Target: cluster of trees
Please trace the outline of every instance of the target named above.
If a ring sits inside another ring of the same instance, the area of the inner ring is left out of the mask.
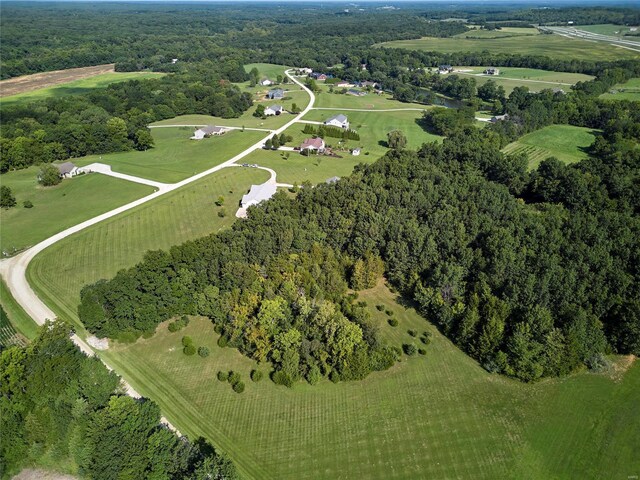
[[[227,118],[239,116],[252,105],[251,96],[221,78],[216,71],[200,71],[192,74],[170,75],[159,79],[136,80],[113,84],[106,88],[84,95],[53,98],[22,105],[3,107],[0,113],[0,120],[3,126],[0,138],[0,172],[20,168],[34,164],[45,163],[66,158],[134,149],[145,150],[153,146],[153,140],[147,127],[149,123],[187,113],[199,113]]]
[[[265,149],[277,149],[281,146],[284,146],[292,141],[293,141],[293,136],[282,133],[280,136],[276,135],[269,139],[265,143]]]
[[[46,324],[36,339],[26,347],[14,346],[2,351],[0,357],[0,469],[4,475],[15,473],[25,466],[36,464],[45,456],[52,464],[65,465],[86,479],[174,479],[178,480],[233,479],[238,477],[233,464],[202,439],[192,442],[184,437],[179,437],[160,422],[160,408],[150,400],[133,398],[122,394],[119,377],[109,370],[95,357],[88,358],[71,342],[69,328],[61,322]]]
[[[357,141],[360,140],[360,136],[355,130],[336,127],[332,126],[320,125],[316,128],[310,124],[305,124],[303,131],[303,133],[323,138],[327,137],[343,139],[344,140],[353,140]]]

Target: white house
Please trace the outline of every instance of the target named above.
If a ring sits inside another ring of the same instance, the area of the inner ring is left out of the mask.
[[[334,126],[339,128],[348,129],[349,125],[348,118],[343,114],[339,114],[331,117],[324,121],[324,125],[330,126]]]
[[[300,68],[299,71],[302,74],[310,74],[314,71],[310,68],[306,68]]]
[[[304,140],[300,147],[300,151],[302,152],[306,150],[310,152],[314,152],[316,151],[320,153],[324,152],[325,146],[325,141],[321,138],[309,138]]]
[[[223,127],[219,127],[210,125],[201,128],[195,131],[193,136],[189,138],[196,140],[200,140],[207,137],[214,135],[222,135],[228,130]]]
[[[257,185],[252,185],[249,192],[242,197],[241,203],[241,207],[245,209],[253,205],[257,205],[262,202],[272,197],[277,191],[277,187],[275,182],[270,181],[263,184]]]
[[[279,115],[283,113],[284,109],[282,105],[272,105],[265,108],[264,113],[265,116]]]
[[[175,64],[179,61],[178,60],[177,58],[173,58],[171,61],[171,64]]]
[[[438,73],[441,74],[447,74],[453,72],[453,68],[451,65],[445,64],[447,65],[439,65],[438,69]]]
[[[335,176],[330,178],[325,181],[326,184],[332,184],[338,182],[340,179],[340,177]]]
[[[59,172],[59,176],[62,178],[70,178],[82,172],[71,162],[65,162],[61,164],[55,165]]]
[[[273,84],[273,82],[267,78],[263,78],[259,83],[263,86],[269,86]]]
[[[361,149],[359,148],[354,148],[351,153],[352,153],[353,156],[359,156],[361,152]]]
[[[486,75],[498,75],[500,74],[500,70],[497,68],[492,67],[485,69],[483,73]]]

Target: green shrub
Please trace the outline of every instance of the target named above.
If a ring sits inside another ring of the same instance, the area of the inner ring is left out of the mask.
[[[241,377],[239,373],[237,372],[230,371],[229,374],[228,378],[228,382],[232,385],[234,385],[241,381]]]
[[[387,309],[385,313],[386,313],[387,316],[392,317],[394,316],[394,312],[391,310]]]
[[[218,217],[223,218],[227,216],[227,212],[225,208],[223,208],[223,207],[219,209],[217,213]]]
[[[183,336],[181,341],[183,346],[185,347],[193,344],[193,341],[191,337],[189,336]]]
[[[376,305],[376,309],[381,312],[384,311],[385,307],[385,306],[381,304],[377,304],[379,305]]]
[[[334,383],[338,383],[340,380],[340,376],[338,372],[334,370],[330,372],[329,379],[329,380]]]
[[[429,345],[431,341],[431,333],[427,332],[423,332],[423,334],[420,338],[421,342],[426,345]]]
[[[223,336],[220,336],[217,342],[218,346],[222,348],[226,347],[228,343],[228,339],[226,336],[222,335]]]
[[[226,382],[228,379],[229,374],[225,371],[218,371],[217,376],[218,380],[222,382]]]
[[[214,330],[218,335],[222,334],[223,330],[221,325],[215,325]]]
[[[280,370],[278,370],[272,373],[271,380],[277,385],[283,385],[290,388],[292,387],[294,382],[290,375]]]
[[[170,322],[168,326],[168,331],[172,333],[176,332],[180,329],[176,322],[174,321],[175,322]]]
[[[251,371],[250,376],[251,380],[255,382],[259,382],[263,377],[263,373],[260,371],[255,369]]]
[[[308,372],[307,371],[306,379],[310,385],[315,385],[319,382],[322,377],[322,375],[320,370],[318,366],[314,364],[310,368]]]
[[[174,321],[169,324],[168,329],[171,332],[176,332],[187,326],[189,323],[189,318],[186,316],[182,316],[181,318]]]
[[[186,345],[183,349],[183,353],[186,355],[191,356],[195,354],[196,353],[196,349],[194,345],[190,344],[188,345]]]
[[[204,358],[208,357],[210,353],[209,348],[205,346],[202,346],[198,348],[197,352],[200,357]]]
[[[390,318],[389,320],[388,318],[388,322],[390,326],[394,327],[398,326],[398,320],[394,318]]]
[[[422,355],[426,355],[426,349],[422,348],[419,348],[418,351],[419,354]]]
[[[245,389],[245,384],[242,382],[240,381],[232,385],[233,390],[237,393],[242,393]]]
[[[25,200],[23,203],[24,208],[31,208],[33,207],[33,203],[29,200]]]
[[[410,330],[407,331],[407,332],[410,336],[415,337],[417,336],[417,331],[415,330],[410,329]]]
[[[411,356],[415,355],[417,352],[417,347],[413,344],[403,344],[403,350],[406,355]]]

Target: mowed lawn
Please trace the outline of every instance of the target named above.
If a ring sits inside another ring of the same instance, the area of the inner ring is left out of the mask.
[[[26,103],[47,98],[86,93],[96,89],[104,88],[113,83],[151,78],[157,78],[165,73],[143,72],[114,72],[112,73],[106,73],[62,84],[19,94],[0,98],[0,106],[9,106]]]
[[[529,169],[535,169],[543,159],[553,156],[565,163],[575,163],[587,157],[586,149],[594,142],[596,132],[592,129],[567,125],[551,125],[526,135],[505,147],[502,152],[509,153],[526,153],[529,159]]]
[[[4,280],[0,278],[0,303],[2,307],[7,315],[10,325],[3,325],[4,335],[4,339],[11,335],[11,331],[16,332],[23,337],[30,340],[34,338],[38,332],[38,326],[15,300],[11,294]],[[0,344],[2,344],[2,338],[0,338]],[[0,332],[0,337],[3,336]]]
[[[152,193],[154,189],[148,186],[130,182],[98,174],[90,174],[63,180],[59,185],[51,187],[42,187],[37,182],[38,167],[33,166],[25,169],[13,171],[3,174],[0,178],[1,183],[11,188],[16,198],[17,205],[9,209],[0,209],[0,245],[2,250],[11,253],[33,245],[71,226]],[[22,203],[27,200],[32,202],[33,208],[24,208]]]
[[[152,129],[152,134],[155,141],[154,148],[144,151],[132,151],[100,155],[93,155],[72,160],[78,165],[86,165],[97,162],[111,165],[114,171],[167,183],[174,183],[227,161],[265,136],[267,132],[247,131],[230,131],[221,136],[214,136],[198,141],[190,139],[195,129],[190,127],[179,127],[177,128],[160,128]]]
[[[457,38],[470,38],[489,39],[510,37],[539,35],[539,31],[535,28],[531,27],[503,27],[499,30],[487,30],[475,28],[471,28],[466,32],[454,36]]]
[[[600,95],[600,98],[614,100],[619,100],[640,101],[640,78],[634,78],[622,84],[617,84],[612,87],[609,92]]]
[[[332,108],[347,108],[372,110],[387,109],[410,108],[429,108],[423,104],[405,103],[393,99],[391,95],[385,94],[367,93],[367,95],[361,96],[356,96],[339,93],[343,89],[335,87],[333,94],[329,92],[330,85],[326,85],[321,82],[317,82],[322,91],[316,94],[316,101],[313,107]]]
[[[592,60],[596,57],[600,60],[638,59],[640,54],[626,49],[616,48],[604,43],[598,43],[576,38],[569,38],[553,34],[543,34],[530,36],[519,36],[504,38],[492,38],[470,39],[454,37],[450,38],[441,38],[425,37],[413,40],[399,40],[382,43],[375,46],[390,48],[402,48],[411,50],[432,51],[444,53],[465,52],[481,52],[486,51],[496,54],[542,55],[558,59]]]
[[[27,271],[28,279],[39,295],[62,318],[75,320],[80,290],[85,284],[94,282],[102,278],[110,278],[123,268],[132,266],[141,260],[146,250],[163,249],[227,228],[233,223],[240,199],[253,183],[264,183],[269,177],[268,172],[256,169],[229,167],[121,214],[106,220],[64,239],[48,248],[34,258]],[[226,200],[223,207],[217,207],[214,203],[221,194]],[[222,218],[217,215],[221,208],[228,214]]]
[[[244,69],[248,74],[253,68],[257,68],[260,74],[260,81],[264,78],[268,78],[272,81],[276,81],[278,75],[285,76],[285,71],[291,67],[282,65],[266,63],[252,63],[244,65]]]
[[[383,285],[361,293],[359,300],[365,300],[384,340],[393,345],[421,342],[407,333],[409,329],[433,334],[425,356],[406,357],[388,371],[373,373],[363,381],[334,384],[326,380],[313,387],[301,381],[291,389],[275,386],[268,378],[269,364],[258,365],[231,348],[221,349],[209,320],[194,317],[188,327],[179,333],[169,333],[165,324],[160,326],[155,336],[132,345],[117,345],[101,355],[139,391],[159,402],[164,415],[183,432],[192,437],[203,436],[230,455],[246,478],[265,479],[320,479],[509,478],[528,479],[613,478],[640,469],[640,460],[635,449],[640,439],[640,416],[636,415],[640,394],[640,367],[636,364],[623,374],[627,359],[617,358],[619,373],[614,377],[584,373],[530,386],[485,372],[412,309],[397,304],[395,296]],[[206,359],[184,356],[180,342],[182,335],[190,335],[198,346],[207,346],[212,354]],[[247,387],[240,395],[215,377],[219,370],[239,372]],[[388,326],[386,314],[374,308],[381,303],[400,321],[397,327]],[[255,367],[266,375],[260,383],[253,383],[248,376]]]

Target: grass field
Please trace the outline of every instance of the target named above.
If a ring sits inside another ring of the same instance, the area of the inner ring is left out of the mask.
[[[482,75],[486,67],[468,66],[455,66],[457,71],[453,74],[473,77],[479,86],[491,80],[504,87],[507,95],[517,86],[524,86],[534,93],[545,89],[561,88],[566,92],[570,91],[571,86],[580,81],[588,81],[594,78],[588,75],[574,73],[547,71],[538,69],[524,68],[500,68],[500,75],[496,76]]]
[[[118,215],[62,240],[35,257],[28,269],[28,279],[39,295],[62,318],[75,319],[80,289],[87,283],[113,276],[119,269],[131,266],[141,260],[144,253],[151,249],[167,249],[174,245],[215,232],[232,224],[241,196],[246,193],[252,183],[262,183],[270,177],[268,173],[258,169],[228,168]],[[224,196],[227,216],[223,218],[218,217],[219,208],[214,203],[220,194]]]
[[[200,141],[190,140],[195,128],[185,127],[183,128],[164,128],[152,129],[152,134],[155,141],[155,147],[146,151],[133,151],[100,155],[93,155],[72,160],[78,165],[84,166],[96,162],[108,164],[112,166],[113,171],[129,174],[166,183],[174,183],[224,162],[265,136],[267,132],[247,131],[230,131],[221,136],[207,138]]]
[[[403,103],[392,99],[392,95],[384,94],[369,93],[361,97],[337,93],[329,93],[330,86],[319,83],[320,88],[322,89],[320,93],[316,93],[316,101],[313,107],[332,108],[345,108],[368,109],[374,110],[379,109],[412,108],[429,108],[424,105],[408,103]],[[336,92],[342,89],[336,88]]]
[[[504,27],[499,30],[488,30],[473,28],[466,32],[453,36],[459,38],[486,39],[492,39],[514,37],[539,35],[539,31],[535,28],[519,27]]]
[[[485,372],[411,309],[399,305],[387,288],[383,286],[361,293],[385,340],[393,345],[417,341],[408,335],[407,329],[432,332],[433,340],[425,356],[406,357],[389,371],[373,374],[363,381],[335,384],[325,381],[313,387],[301,382],[291,389],[274,386],[267,378],[256,384],[248,379],[252,367],[269,373],[269,365],[258,365],[230,348],[219,348],[210,322],[196,318],[180,333],[169,334],[165,324],[154,337],[129,346],[118,345],[102,355],[119,371],[123,372],[136,389],[159,401],[163,412],[184,434],[205,436],[229,454],[247,478],[269,479],[428,478],[526,479],[615,478],[639,471],[640,461],[634,451],[640,439],[640,420],[636,408],[640,398],[640,367],[636,364],[620,379],[586,373],[529,386]],[[214,377],[219,369],[239,371],[248,388],[240,396]],[[186,334],[212,351],[207,359],[186,356],[181,352],[180,337]],[[383,303],[401,323],[395,329],[387,324],[385,315],[373,307]],[[626,359],[618,359],[619,368],[623,368]]]
[[[37,180],[38,166],[6,173],[0,178],[1,183],[11,188],[18,204],[10,209],[0,209],[0,221],[2,225],[0,232],[0,245],[2,251],[12,252],[35,244],[64,229],[153,192],[151,187],[97,174],[84,175],[62,181],[58,186],[44,188],[38,185]],[[24,200],[30,200],[33,204],[33,208],[23,208]]]
[[[260,74],[260,79],[267,78],[275,82],[278,74],[279,75],[285,76],[284,71],[292,67],[282,65],[265,63],[253,63],[244,65],[244,68],[247,73],[251,71],[253,68],[257,68]]]
[[[572,163],[577,162],[587,157],[586,148],[590,146],[595,139],[595,133],[592,129],[565,125],[552,125],[533,132],[504,147],[503,152],[508,153],[526,153],[529,159],[529,169],[535,169],[541,161],[549,157],[553,156],[566,163]]]
[[[15,300],[9,291],[3,279],[0,278],[0,303],[8,317],[9,325],[6,325],[6,319],[0,319],[1,329],[5,333],[0,333],[0,344],[9,337],[10,339],[11,332],[17,333],[20,340],[35,338],[38,332],[38,327],[35,323]]]
[[[488,51],[494,54],[501,54],[543,55],[549,57],[563,59],[570,58],[578,60],[591,60],[596,57],[600,60],[639,59],[639,53],[620,48],[615,48],[603,43],[597,43],[575,38],[568,38],[551,34],[531,36],[521,36],[506,38],[485,39],[445,38],[436,38],[426,37],[414,40],[401,40],[382,43],[375,46],[391,48],[401,48],[424,51],[435,51],[444,53],[465,52],[477,52]]]
[[[631,26],[627,26],[610,24],[600,24],[596,25],[580,25],[576,26],[576,29],[590,32],[599,34],[615,36],[623,36],[630,32]],[[634,27],[638,29],[638,26]]]
[[[608,92],[601,95],[599,98],[617,100],[621,100],[640,101],[640,78],[634,78],[622,84],[617,84]]]
[[[113,83],[136,79],[153,78],[164,75],[163,73],[143,72],[114,72],[101,74],[87,78],[81,79],[18,94],[0,98],[0,106],[6,106],[26,103],[47,98],[86,93],[95,89],[104,88]]]

